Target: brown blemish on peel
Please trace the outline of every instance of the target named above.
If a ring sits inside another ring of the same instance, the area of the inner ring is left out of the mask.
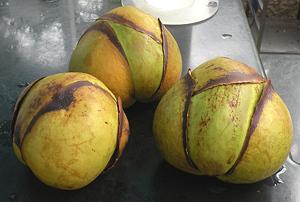
[[[251,119],[250,125],[247,132],[243,146],[239,155],[239,156],[234,164],[229,170],[226,174],[227,175],[228,175],[232,174],[237,166],[241,160],[248,147],[251,136],[256,128],[258,124],[259,120],[265,105],[272,97],[273,88],[272,87],[271,82],[272,81],[268,80],[266,85],[262,92]]]
[[[163,60],[163,71],[161,81],[157,89],[151,97],[150,99],[152,100],[156,98],[157,93],[160,89],[165,80],[166,74],[168,63],[168,45],[166,33],[166,29],[160,20],[161,19],[158,19],[161,31],[162,40],[162,44]]]
[[[75,91],[79,88],[85,86],[92,86],[102,91],[107,95],[113,98],[114,99],[111,94],[99,86],[92,83],[88,81],[77,81],[62,89],[55,94],[53,96],[50,102],[48,103],[37,112],[33,117],[31,121],[25,131],[22,137],[19,135],[18,139],[16,138],[17,139],[16,144],[21,148],[24,139],[28,134],[31,130],[36,122],[40,117],[46,113],[53,111],[62,110],[62,109],[67,110],[68,110],[68,108],[75,99],[74,94]]]
[[[86,30],[84,34],[81,37],[78,42],[78,44],[80,40],[81,40],[84,35],[91,31],[99,31],[106,35],[108,38],[120,52],[127,62],[128,64],[128,61],[125,52],[118,39],[115,32],[108,23],[103,21],[98,21],[100,22],[97,22]]]
[[[256,73],[248,74],[241,72],[230,72],[230,73],[224,76],[213,80],[209,80],[203,87],[196,91],[195,91],[193,95],[196,95],[204,91],[220,85],[236,84],[247,83],[261,83],[265,82],[265,79],[258,74]]]
[[[108,20],[119,24],[127,26],[139,32],[146,34],[150,37],[155,41],[158,43],[161,43],[161,39],[157,38],[154,33],[147,30],[142,27],[139,26],[133,22],[125,18],[124,17],[117,14],[111,13],[109,13],[99,18],[103,20]]]
[[[185,156],[188,163],[192,168],[197,169],[198,169],[194,162],[192,160],[190,156],[188,147],[187,142],[187,129],[189,114],[189,108],[191,101],[192,96],[194,87],[195,87],[195,83],[191,75],[191,71],[189,68],[188,73],[184,78],[185,84],[186,82],[187,93],[185,98],[184,109],[182,115],[182,135],[184,151]]]
[[[105,169],[106,170],[111,169],[115,164],[118,160],[121,155],[120,147],[122,131],[124,125],[124,121],[122,103],[121,99],[118,97],[117,105],[118,107],[118,125],[117,138],[116,147],[114,152]]]
[[[220,71],[221,71],[225,72],[226,70],[224,68],[220,67],[214,67],[213,70]],[[209,66],[213,66],[215,65],[211,65]]]
[[[45,77],[43,77],[37,80],[36,80],[26,87],[21,93],[21,94],[17,100],[14,109],[13,116],[11,124],[11,131],[10,135],[12,139],[12,141],[17,142],[19,141],[20,137],[19,130],[20,132],[20,125],[16,125],[16,122],[20,108],[20,107],[24,100],[26,96],[29,92],[31,88],[41,80]]]

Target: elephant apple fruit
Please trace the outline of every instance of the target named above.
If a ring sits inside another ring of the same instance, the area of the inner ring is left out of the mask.
[[[215,176],[224,181],[235,183],[253,183],[269,177],[277,171],[287,158],[291,145],[293,134],[292,122],[286,105],[273,88],[270,80],[265,79],[254,70],[246,65],[228,58],[220,57],[206,62],[190,72],[172,87],[162,98],[155,112],[153,127],[154,136],[158,148],[165,159],[171,164],[179,169],[193,174]]]
[[[12,124],[13,149],[19,160],[29,167],[36,177],[46,184],[50,186],[66,190],[77,189],[85,186],[95,179],[100,173],[112,167],[120,156],[127,142],[129,131],[129,125],[125,114],[122,109],[122,105],[121,100],[116,98],[106,86],[96,78],[90,75],[83,73],[61,73],[42,78],[29,85],[20,95],[15,106],[14,114]]]
[[[124,107],[128,107],[136,101],[147,102],[158,99],[180,78],[181,74],[182,63],[180,51],[176,42],[172,35],[160,21],[159,19],[153,17],[134,7],[128,6],[116,8],[106,13],[89,26],[81,37],[75,49],[72,54],[69,65],[69,70],[73,72],[83,72],[91,74],[99,79],[117,96],[121,97]]]

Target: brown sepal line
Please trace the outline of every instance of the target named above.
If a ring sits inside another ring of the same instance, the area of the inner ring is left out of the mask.
[[[193,79],[191,74],[191,70],[189,69],[187,74],[184,78],[185,84],[186,82],[187,93],[185,98],[184,109],[182,115],[182,135],[184,151],[185,156],[188,163],[191,167],[198,170],[197,166],[195,164],[192,160],[189,153],[189,149],[187,143],[188,142],[187,139],[188,139],[187,134],[188,123],[189,115],[189,108],[191,101],[192,96],[194,87],[195,87],[195,83]]]
[[[115,32],[112,28],[107,22],[103,21],[98,21],[100,22],[97,22],[86,30],[79,40],[78,43],[82,38],[84,35],[91,31],[97,31],[101,32],[106,35],[109,39],[120,52],[125,59],[128,65],[128,60],[124,50],[120,42],[117,37],[116,33]]]
[[[31,121],[25,131],[23,136],[16,143],[21,149],[23,141],[28,134],[31,130],[36,122],[40,117],[46,113],[63,109],[68,110],[68,108],[75,99],[74,94],[75,91],[79,88],[85,86],[92,86],[100,90],[110,97],[115,101],[115,98],[107,91],[101,87],[92,83],[88,81],[77,81],[67,86],[63,89],[55,94],[52,98],[50,102],[49,102],[36,113],[33,117]]]
[[[230,73],[224,76],[213,80],[209,80],[203,87],[198,90],[195,91],[193,95],[196,95],[203,92],[203,91],[222,85],[236,84],[247,83],[262,83],[267,81],[257,73],[247,74],[246,74],[242,72],[230,72]]]
[[[103,16],[99,18],[103,20],[108,20],[125,26],[129,27],[139,32],[146,34],[150,37],[155,41],[158,43],[161,43],[161,41],[160,39],[156,37],[154,33],[147,30],[142,27],[139,26],[133,22],[125,18],[124,17],[114,13],[110,13],[103,15]]]
[[[169,51],[167,39],[166,33],[166,29],[160,20],[161,19],[158,19],[161,31],[162,40],[162,44],[163,60],[163,71],[161,81],[158,87],[154,93],[151,97],[150,99],[152,100],[155,99],[157,94],[164,82],[166,75],[166,73],[168,65],[168,57]]]
[[[21,105],[23,102],[26,96],[29,92],[32,87],[45,77],[43,77],[34,81],[30,84],[23,90],[19,96],[19,97],[16,102],[14,108],[13,116],[11,124],[11,128],[10,134],[12,142],[15,141],[15,142],[19,142],[20,140],[20,136],[19,132],[20,128],[16,125],[16,122]]]
[[[270,79],[269,81],[268,79],[266,86],[264,88],[262,93],[256,106],[250,122],[250,126],[249,127],[244,141],[243,146],[239,155],[237,159],[233,165],[226,173],[226,175],[228,175],[232,174],[239,163],[242,159],[248,147],[250,140],[251,137],[258,124],[260,118],[265,105],[269,99],[270,100],[272,98],[272,94],[273,90]]]
[[[115,165],[118,160],[120,156],[120,151],[119,149],[122,132],[124,121],[123,113],[124,113],[122,105],[122,102],[120,98],[118,97],[117,103],[118,111],[118,127],[117,136],[116,147],[113,154],[110,159],[107,165],[104,170],[105,171],[111,169]]]

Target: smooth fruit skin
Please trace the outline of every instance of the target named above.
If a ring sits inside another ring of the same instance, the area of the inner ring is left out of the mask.
[[[43,182],[48,185],[54,187],[68,190],[81,188],[85,186],[95,179],[98,175],[106,169],[112,167],[121,154],[127,141],[129,130],[129,126],[126,116],[122,110],[122,105],[102,82],[94,77],[84,73],[61,73],[42,78],[26,88],[19,98],[15,108],[14,118],[12,126],[13,144],[13,148],[18,158],[31,169],[34,174]]]
[[[166,160],[177,168],[190,173],[215,176],[224,181],[235,183],[252,183],[267,178],[276,172],[284,162],[290,149],[293,135],[292,122],[287,108],[277,93],[273,90],[270,81],[264,79],[256,73],[254,69],[231,59],[221,57],[208,61],[189,73],[180,81],[175,84],[162,98],[155,112],[153,126],[154,137],[158,148]]]
[[[177,43],[171,34],[162,24],[159,20],[133,7],[126,6],[114,9],[102,16],[90,26],[82,36],[71,56],[69,67],[70,71],[79,72],[85,72],[93,75],[103,81],[115,95],[120,96],[125,107],[132,105],[136,100],[144,102],[160,99],[165,92],[180,78],[182,65],[181,55]]]
[[[235,169],[232,174],[218,177],[223,180],[234,183],[252,183],[270,176],[276,172],[284,162],[286,159],[291,146],[293,129],[292,122],[288,109],[282,100],[276,92],[272,91],[268,101],[266,102],[256,128],[251,136],[248,147],[243,157]]]

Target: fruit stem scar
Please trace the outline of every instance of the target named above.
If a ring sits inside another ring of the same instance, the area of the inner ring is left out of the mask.
[[[261,94],[251,118],[250,125],[247,132],[242,148],[239,155],[237,159],[233,165],[225,174],[226,175],[231,175],[234,171],[237,166],[242,159],[246,151],[250,141],[250,139],[257,126],[262,113],[264,107],[267,102],[268,101],[272,98],[272,94],[273,90],[270,80],[267,80],[266,85],[263,90]]]
[[[158,43],[161,43],[161,39],[160,39],[152,32],[147,30],[142,27],[139,26],[133,22],[128,19],[127,19],[120,15],[113,13],[108,13],[99,18],[99,20],[107,20],[112,21],[117,23],[131,28],[139,32],[146,34],[150,37],[155,41]]]
[[[189,114],[189,107],[190,105],[193,92],[193,90],[196,84],[191,74],[191,69],[189,69],[187,74],[184,78],[185,83],[187,90],[186,88],[187,91],[185,99],[184,108],[182,115],[182,136],[184,153],[187,161],[189,165],[193,168],[198,170],[197,166],[195,164],[191,158],[189,152],[188,143],[187,145],[188,140],[187,129]]]
[[[215,87],[222,85],[238,84],[245,83],[261,83],[266,82],[266,80],[258,74],[256,73],[247,74],[242,72],[230,72],[230,73],[221,77],[216,79],[210,80],[202,87],[194,92],[193,95],[196,95],[202,93],[202,92]]]
[[[115,164],[118,160],[120,156],[120,149],[119,151],[120,145],[120,141],[122,133],[122,131],[124,123],[123,111],[122,102],[119,96],[117,100],[118,116],[118,126],[117,135],[116,146],[114,152],[109,161],[104,171],[111,169]]]
[[[71,103],[75,100],[74,93],[78,88],[85,86],[92,86],[100,90],[110,97],[114,100],[116,99],[107,91],[101,87],[88,81],[77,81],[65,87],[52,96],[52,98],[50,102],[49,102],[36,113],[33,117],[26,129],[22,137],[19,132],[18,134],[13,134],[15,138],[16,143],[20,149],[22,146],[23,141],[28,134],[32,129],[34,125],[39,118],[46,113],[53,111],[64,109],[67,110]]]
[[[168,65],[168,53],[169,55],[168,49],[168,45],[166,33],[166,29],[160,20],[161,19],[158,19],[161,31],[162,40],[162,44],[163,60],[163,70],[162,74],[161,81],[158,87],[154,93],[151,97],[150,100],[155,99],[157,94],[164,82]]]

